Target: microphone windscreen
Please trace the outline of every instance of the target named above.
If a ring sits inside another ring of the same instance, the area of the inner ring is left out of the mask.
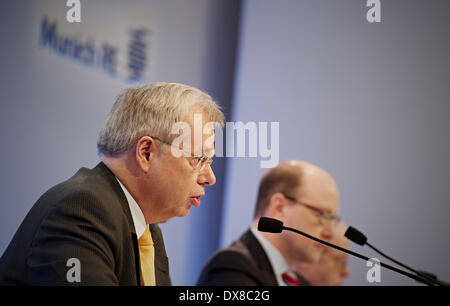
[[[366,236],[356,229],[351,226],[349,226],[344,235],[346,237],[353,242],[362,246],[366,244],[367,240]]]
[[[258,226],[258,231],[274,233],[281,233],[283,229],[283,222],[279,220],[271,218],[266,217],[262,217],[259,219]]]

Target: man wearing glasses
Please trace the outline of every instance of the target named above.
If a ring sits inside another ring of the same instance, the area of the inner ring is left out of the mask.
[[[325,246],[307,238],[288,231],[277,234],[258,232],[257,225],[259,218],[264,216],[282,220],[285,226],[298,229],[319,238],[329,240],[333,237],[335,228],[339,222],[338,213],[339,193],[338,188],[332,177],[326,172],[318,167],[302,161],[287,161],[270,170],[265,174],[260,183],[252,227],[230,246],[215,253],[205,266],[198,281],[198,285],[257,285],[261,286],[308,285],[307,281],[293,270],[293,266],[299,262],[317,262],[324,250]]]
[[[97,146],[101,162],[93,169],[82,168],[71,178],[47,191],[35,204],[23,222],[0,260],[0,285],[170,285],[168,263],[161,231],[156,224],[173,218],[186,216],[192,206],[199,206],[201,197],[205,194],[205,187],[214,184],[216,179],[210,166],[214,152],[213,141],[206,142],[214,136],[214,129],[201,129],[200,141],[194,139],[195,133],[183,133],[184,141],[172,146],[172,141],[179,136],[173,133],[173,126],[180,122],[191,128],[198,125],[194,118],[200,118],[203,123],[214,122],[223,125],[224,117],[218,106],[209,95],[195,88],[175,83],[156,83],[137,88],[129,88],[116,101],[99,136]],[[184,153],[176,156],[172,153],[178,150]]]

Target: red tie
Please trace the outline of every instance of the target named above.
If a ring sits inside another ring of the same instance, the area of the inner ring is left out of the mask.
[[[297,277],[294,272],[290,271],[289,271],[282,274],[282,277],[285,283],[289,286],[300,286],[300,283]]]

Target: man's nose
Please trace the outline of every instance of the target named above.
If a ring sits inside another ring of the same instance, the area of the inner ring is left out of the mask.
[[[333,237],[333,229],[331,225],[329,224],[325,226],[322,232],[322,237],[325,239],[332,239]]]
[[[210,164],[209,166],[209,164],[205,166],[200,173],[198,177],[198,183],[202,185],[206,185],[210,186],[215,184],[216,182],[216,178]]]

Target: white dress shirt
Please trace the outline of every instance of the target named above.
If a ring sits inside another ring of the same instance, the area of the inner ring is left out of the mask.
[[[252,227],[251,230],[264,250],[270,262],[277,280],[279,286],[287,286],[282,277],[282,274],[290,270],[290,269],[285,259],[278,249],[271,244],[258,230]]]
[[[116,178],[120,185],[127,199],[131,213],[133,222],[135,227],[136,234],[138,239],[142,236],[148,225],[146,223],[145,218],[138,204],[126,188],[117,177]]]

